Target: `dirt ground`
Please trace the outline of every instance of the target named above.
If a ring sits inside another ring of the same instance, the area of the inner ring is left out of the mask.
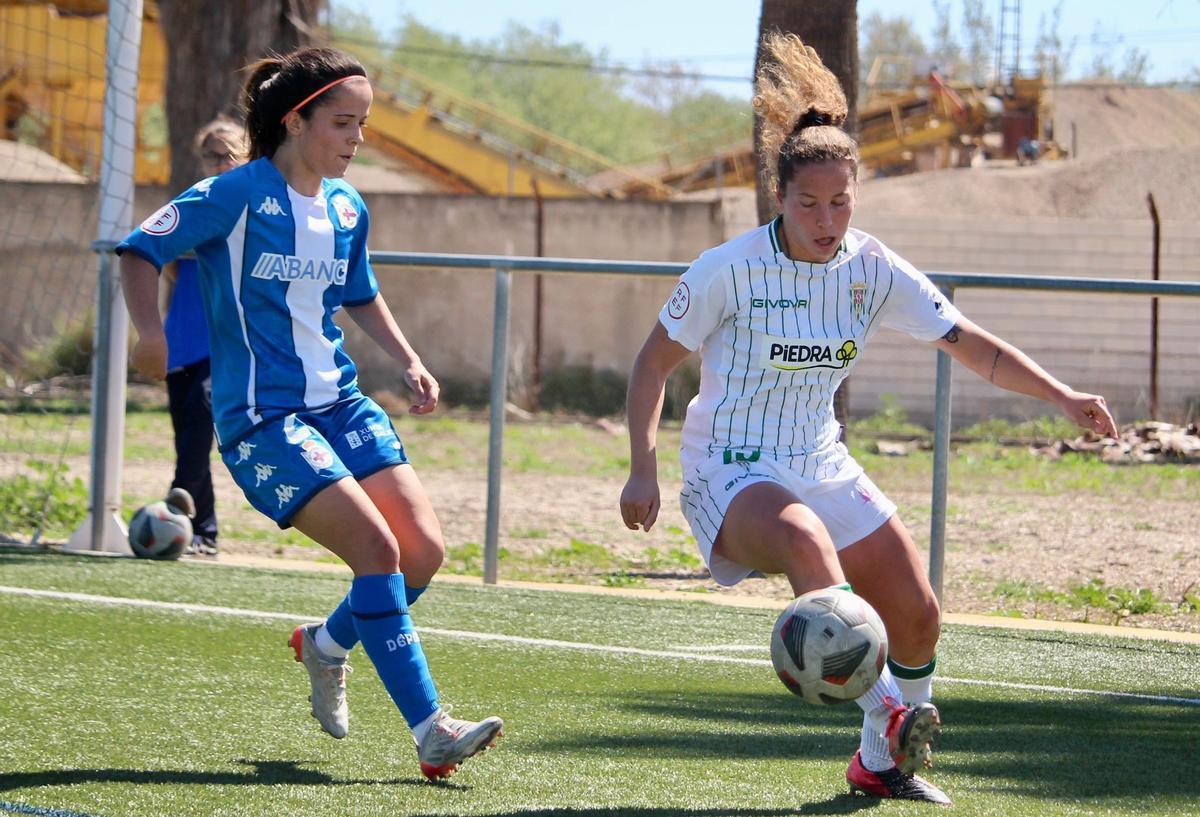
[[[1077,157],[1063,162],[1043,161],[1034,166],[952,170],[864,182],[860,209],[878,213],[977,214],[1146,219],[1145,192],[1153,191],[1164,219],[1189,218],[1200,206],[1200,94],[1170,88],[1066,87],[1056,90],[1055,136],[1067,148],[1074,124]],[[1189,593],[1200,593],[1200,534],[1195,533],[1196,500],[1162,499],[1121,508],[1088,500],[1010,493],[956,494],[951,486],[943,607],[951,613],[988,613],[1118,624],[1116,614],[1089,608],[997,595],[997,586],[1051,588],[1062,593],[1097,578],[1110,588],[1149,589],[1160,599],[1177,604]],[[625,530],[617,513],[618,482],[590,477],[505,474],[502,497],[501,544],[511,555],[499,565],[501,577],[515,578],[537,554],[578,541],[601,545],[632,561],[628,579],[649,587],[788,598],[789,592],[781,580],[749,580],[733,589],[719,589],[703,569],[663,568],[649,553],[691,548],[675,499],[679,485],[663,484],[664,508],[659,524],[649,535]],[[484,540],[487,487],[481,475],[422,470],[452,551]],[[218,464],[214,469],[223,528],[260,531],[265,524]],[[929,540],[928,492],[901,493],[885,486],[920,546]],[[224,537],[223,551],[276,558],[313,558],[319,550],[278,545],[279,537],[253,541]],[[126,495],[159,496],[166,488],[161,466],[131,461],[124,471]],[[1138,614],[1118,619],[1124,625],[1200,632],[1200,614]],[[608,570],[540,565],[541,578],[600,584]],[[28,161],[30,175],[49,172],[44,162]],[[72,471],[86,478],[87,462],[72,462]]]
[[[1153,193],[1162,220],[1189,220],[1200,205],[1200,187],[1193,183],[1200,173],[1200,93],[1178,89],[1089,84],[1060,86],[1052,95],[1055,140],[1069,152],[1074,131],[1075,154],[1062,161],[1042,160],[1033,166],[1017,167],[1010,162],[863,181],[859,199],[859,212],[886,215],[1045,217],[1149,220],[1146,193]]]
[[[1132,507],[1113,508],[1087,500],[1019,494],[956,494],[951,490],[945,566],[944,607],[947,612],[1006,615],[1200,632],[1200,614],[1158,613],[1120,617],[1111,612],[1021,599],[1003,600],[994,590],[1002,583],[1049,587],[1063,592],[1097,578],[1110,588],[1149,588],[1157,598],[1176,602],[1200,589],[1200,539],[1194,531],[1195,502],[1164,499]],[[499,577],[602,584],[612,568],[531,566],[529,559],[575,540],[601,545],[631,563],[626,576],[638,587],[767,597],[785,601],[791,597],[785,582],[778,578],[746,580],[732,590],[718,587],[703,568],[659,567],[647,555],[650,548],[661,554],[677,547],[694,554],[676,499],[679,485],[663,483],[664,507],[658,523],[650,533],[628,531],[621,523],[616,504],[621,485],[612,479],[577,476],[504,474],[500,541],[509,556],[500,560]],[[484,542],[487,485],[484,476],[425,469],[420,474],[437,509],[451,554],[466,543]],[[249,507],[223,467],[213,468],[222,527],[268,530],[273,526]],[[277,538],[251,542],[224,537],[222,552],[280,559],[312,559],[324,552],[312,548],[280,545]],[[889,492],[926,559],[929,526],[928,493]],[[161,466],[135,462],[125,464],[125,494],[153,496],[164,490]]]

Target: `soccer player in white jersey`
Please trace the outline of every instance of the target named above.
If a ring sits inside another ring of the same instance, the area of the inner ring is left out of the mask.
[[[124,294],[138,337],[131,357],[139,371],[161,380],[166,370],[166,345],[157,305],[157,274],[163,263],[192,248],[196,253],[211,345],[213,411],[222,459],[252,504],[284,528],[292,525],[343,559],[355,572],[350,592],[326,621],[296,627],[289,642],[310,678],[312,713],[331,736],[344,738],[349,727],[344,685],[349,651],[359,640],[413,733],[422,772],[431,779],[449,776],[463,760],[494,743],[504,724],[494,716],[477,723],[453,718],[441,707],[409,610],[442,563],[445,548],[438,519],[387,414],[358,390],[355,365],[342,348],[343,335],[332,317],[341,308],[404,369],[404,380],[416,395],[411,414],[427,414],[438,404],[439,386],[394,321],[379,290],[367,256],[368,211],[358,193],[341,179],[360,146],[373,94],[362,65],[334,49],[311,48],[252,64],[242,92],[251,162],[197,184],[149,217],[119,247]]]
[[[637,357],[630,379],[627,407],[631,442],[630,476],[619,499],[623,521],[631,529],[651,529],[660,510],[655,438],[667,376],[694,350],[701,354],[700,392],[688,407],[681,447],[684,482],[680,505],[716,582],[732,586],[754,571],[786,575],[795,594],[848,583],[881,614],[889,635],[890,657],[878,684],[858,701],[865,713],[861,742],[845,774],[852,788],[881,797],[950,803],[943,791],[913,773],[929,763],[930,741],[940,730],[940,715],[930,702],[941,613],[911,538],[891,502],[871,481],[841,443],[832,405],[834,392],[882,325],[931,343],[997,386],[1047,400],[1084,428],[1115,436],[1115,425],[1102,397],[1074,390],[1050,376],[1025,354],[966,319],[920,272],[873,237],[848,227],[856,199],[857,144],[839,127],[847,115],[846,99],[835,77],[795,35],[772,34],[765,43],[772,57],[759,72],[754,103],[762,123],[762,150],[781,215],[769,223],[702,254],[684,274]]]

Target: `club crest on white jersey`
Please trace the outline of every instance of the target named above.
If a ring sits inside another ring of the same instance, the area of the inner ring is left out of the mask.
[[[276,198],[266,195],[255,213],[273,216],[286,216],[287,214],[282,207]]]

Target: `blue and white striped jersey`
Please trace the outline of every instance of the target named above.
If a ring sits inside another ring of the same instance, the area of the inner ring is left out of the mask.
[[[817,480],[832,474],[838,460],[832,454],[840,431],[833,412],[833,393],[858,360],[868,340],[883,325],[924,341],[936,340],[950,330],[961,315],[924,275],[869,234],[850,228],[837,255],[826,265],[792,261],[780,251],[779,218],[702,254],[685,273],[658,317],[671,339],[701,354],[701,389],[688,408],[683,431],[684,466],[719,453],[742,460],[768,455]]]
[[[268,158],[261,158],[221,175],[201,181],[149,217],[118,246],[117,252],[132,251],[158,268],[188,250],[195,249],[211,347],[214,419],[222,450],[230,448],[263,422],[301,410],[319,409],[358,392],[355,364],[342,349],[343,334],[332,318],[342,306],[369,303],[379,290],[367,256],[368,215],[360,195],[344,181],[324,179],[319,195],[307,198],[292,190]]]

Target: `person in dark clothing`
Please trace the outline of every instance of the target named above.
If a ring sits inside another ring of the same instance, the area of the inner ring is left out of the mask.
[[[218,531],[210,458],[214,437],[208,333],[197,275],[197,261],[192,258],[182,258],[164,270],[166,311],[164,326],[168,344],[168,369],[166,380],[176,456],[176,466],[171,488],[185,489],[194,498],[193,540],[187,552],[193,555],[216,556]],[[230,119],[217,118],[197,131],[194,144],[206,177],[217,176],[245,162],[244,129]]]

